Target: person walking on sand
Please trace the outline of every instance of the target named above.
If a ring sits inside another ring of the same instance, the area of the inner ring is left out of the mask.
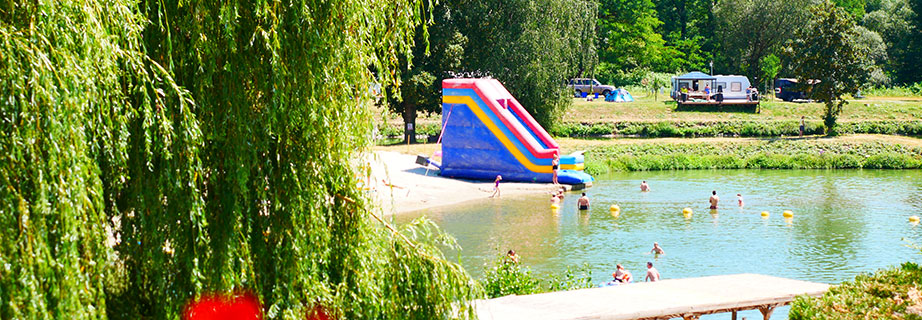
[[[661,255],[665,254],[665,252],[656,241],[653,245],[654,245],[652,251],[651,249],[651,253],[653,253],[656,255]]]
[[[744,205],[744,201],[742,195],[739,193],[737,194],[738,206],[742,208]]]
[[[589,199],[586,195],[586,193],[582,193],[582,195],[578,200],[578,209],[581,211],[589,210],[589,207],[590,203]]]
[[[497,175],[495,179],[494,191],[490,198],[499,197],[500,197],[500,190],[499,186],[501,179],[502,181],[502,177],[501,175]]]
[[[642,192],[646,192],[651,191],[651,190],[649,186],[646,181],[642,181],[641,186],[640,184],[640,189]]]
[[[801,118],[801,123],[799,128],[800,134],[800,138],[803,138],[805,130],[805,118],[803,115]]]
[[[552,180],[554,185],[559,185],[558,178],[559,158],[558,154],[556,153],[555,152],[552,162],[552,169],[553,173]]]
[[[660,274],[657,269],[653,267],[653,263],[651,262],[647,262],[647,273],[644,281],[655,282],[660,280]]]
[[[715,210],[718,208],[718,204],[719,198],[716,194],[716,190],[714,190],[713,192],[712,190],[712,195],[709,199],[710,204],[710,208],[711,210]]]

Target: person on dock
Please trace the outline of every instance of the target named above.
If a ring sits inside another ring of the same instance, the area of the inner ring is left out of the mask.
[[[716,190],[714,190],[713,192],[712,190],[712,195],[709,199],[710,205],[710,209],[712,210],[716,210],[718,207],[719,198],[716,194]]]
[[[586,193],[582,193],[582,195],[578,200],[578,209],[581,211],[589,210],[590,201],[588,197],[587,198]]]
[[[752,101],[752,93],[753,87],[750,85],[746,90],[747,103]]]
[[[738,206],[742,208],[744,205],[744,201],[742,195],[739,193],[737,194]]]
[[[552,162],[552,181],[554,185],[559,185],[558,178],[559,161],[559,157],[557,153],[555,153]]]
[[[495,183],[494,187],[494,191],[490,198],[499,197],[500,197],[500,190],[499,186],[501,179],[502,181],[502,177],[501,175],[497,175],[494,182]]]
[[[711,90],[709,85],[706,85],[704,89],[706,99],[709,103],[711,95]]]
[[[647,262],[647,273],[644,281],[655,282],[660,280],[660,274],[656,268],[655,269],[652,262]]]
[[[628,270],[624,269],[622,265],[617,263],[616,267],[616,271],[613,273],[613,277],[616,282],[625,283],[630,283],[632,279],[632,275],[631,274]]]
[[[650,252],[656,255],[660,255],[665,254],[665,252],[656,241],[655,243],[654,241],[653,248]]]
[[[646,181],[642,181],[641,186],[640,184],[640,189],[642,192],[646,192],[651,191],[651,190],[649,186]]]

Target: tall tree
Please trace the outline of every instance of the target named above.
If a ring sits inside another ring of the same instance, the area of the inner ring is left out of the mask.
[[[632,70],[638,68],[650,69],[658,66],[660,57],[664,54],[664,46],[665,42],[656,30],[662,23],[657,16],[654,3],[650,0],[601,0],[599,8],[598,26],[599,34],[598,43],[599,60],[610,65],[609,68],[616,70]]]
[[[490,1],[458,0],[454,9],[461,32],[468,38],[461,69],[465,75],[480,76],[490,76],[502,82],[542,126],[550,128],[572,100],[571,94],[564,86],[565,80],[570,77],[590,72],[596,64],[595,35],[597,4],[590,0],[500,0]]]
[[[319,312],[341,319],[424,319],[472,316],[470,304],[476,289],[460,266],[446,261],[435,244],[442,239],[434,226],[417,222],[404,234],[375,218],[379,213],[356,185],[356,160],[371,129],[367,108],[371,84],[396,82],[399,57],[409,52],[415,29],[427,16],[421,0],[236,2],[169,0],[134,1],[62,0],[0,3],[0,245],[0,318],[178,319],[185,303],[207,294],[230,295],[247,291],[259,297],[266,319],[303,319]]]
[[[436,113],[441,111],[441,81],[452,76],[461,69],[461,64],[467,39],[458,29],[458,25],[454,20],[453,12],[457,10],[454,6],[455,1],[450,0],[442,2],[433,8],[433,24],[428,29],[428,37],[425,26],[420,26],[415,38],[412,54],[401,59],[401,69],[405,69],[401,76],[400,86],[389,86],[390,95],[388,106],[391,111],[402,115],[404,122],[404,138],[406,142],[415,143],[416,130],[416,120],[418,113]]]
[[[853,18],[843,9],[828,1],[826,3],[812,7],[810,20],[805,28],[798,30],[793,41],[785,48],[785,52],[794,62],[793,71],[800,84],[809,85],[811,98],[823,101],[825,105],[824,120],[827,135],[836,135],[836,119],[847,102],[843,97],[848,94],[854,94],[862,85],[869,74],[871,64],[868,58],[868,48],[858,42],[859,35]]]
[[[874,9],[863,16],[861,25],[869,30],[878,34],[883,41],[886,49],[886,59],[878,61],[886,74],[881,75],[898,82],[904,82],[907,74],[916,70],[917,57],[910,54],[911,46],[912,20],[915,14],[907,0],[882,0],[874,4]]]
[[[723,0],[717,6],[716,12],[718,29],[717,36],[722,48],[720,59],[723,68],[732,72],[741,72],[753,79],[753,83],[761,83],[766,75],[762,71],[761,63],[765,57],[774,54],[778,54],[786,41],[790,40],[798,26],[809,17],[808,7],[814,0],[794,0],[785,2],[769,0]]]

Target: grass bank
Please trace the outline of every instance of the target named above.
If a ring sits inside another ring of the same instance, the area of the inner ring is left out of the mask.
[[[878,135],[848,135],[837,137],[778,138],[770,139],[736,138],[698,138],[694,139],[676,138],[644,139],[583,139],[561,138],[557,139],[564,153],[586,151],[586,171],[592,174],[601,174],[620,171],[711,169],[840,169],[855,168],[878,169],[916,169],[922,167],[922,139],[898,136]],[[440,146],[436,144],[417,144],[411,145],[378,146],[375,150],[398,152],[410,154],[432,155]]]
[[[817,298],[810,298],[800,297],[795,300],[788,315],[791,320],[824,319],[922,319],[922,293],[918,290],[922,282],[922,268],[914,263],[908,262],[898,267],[879,271],[873,274],[864,274],[857,276],[854,280],[832,287],[824,296]]]
[[[918,139],[886,136],[858,136],[856,137],[788,139],[704,139],[661,141],[654,139],[637,139],[630,143],[589,144],[583,148],[587,151],[586,162],[586,171],[592,175],[620,171],[675,170],[702,169],[844,169],[857,168],[880,169],[916,169],[922,167],[922,148]]]

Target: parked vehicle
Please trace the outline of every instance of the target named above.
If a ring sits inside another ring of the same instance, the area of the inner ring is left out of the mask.
[[[747,90],[751,85],[749,80],[746,76],[738,75],[708,75],[701,72],[693,72],[672,78],[672,90],[670,95],[674,100],[685,102],[691,99],[697,99],[704,100],[707,98],[704,92],[706,87],[710,87],[710,100],[717,102],[722,102],[726,100],[737,102],[750,100],[754,101],[758,100],[755,95],[751,99],[747,99]]]
[[[567,86],[574,90],[577,95],[581,95],[584,92],[588,94],[598,93],[602,95],[607,95],[616,89],[614,86],[604,85],[595,79],[589,78],[577,78],[569,80]]]
[[[780,78],[774,80],[775,97],[784,101],[790,102],[796,99],[804,100],[808,98],[806,92],[801,91],[798,87],[798,80],[791,78]]]

